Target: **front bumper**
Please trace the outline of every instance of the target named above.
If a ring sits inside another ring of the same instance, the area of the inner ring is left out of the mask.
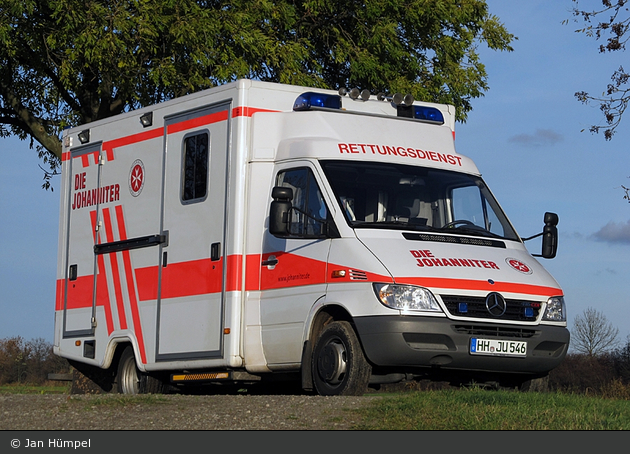
[[[405,370],[419,368],[427,368],[476,372],[530,374],[543,375],[559,365],[566,355],[569,343],[569,332],[566,328],[546,325],[530,326],[482,323],[469,321],[455,321],[443,318],[408,316],[369,316],[355,318],[355,324],[366,355],[370,362],[376,366],[392,369]],[[470,354],[470,342],[473,337],[488,339],[527,341],[527,353],[525,357],[488,356]]]

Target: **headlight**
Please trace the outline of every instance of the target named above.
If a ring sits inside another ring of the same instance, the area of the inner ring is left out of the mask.
[[[549,298],[547,302],[545,312],[543,316],[542,320],[549,321],[558,322],[562,322],[566,321],[566,311],[564,299],[562,296]]]
[[[387,284],[374,284],[374,288],[378,299],[384,305],[391,308],[401,310],[442,312],[434,296],[428,289],[420,287],[407,285]]]

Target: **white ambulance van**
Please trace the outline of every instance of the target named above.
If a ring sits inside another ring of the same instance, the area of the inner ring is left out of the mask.
[[[409,96],[372,95],[355,89],[335,91],[241,80],[232,83],[64,131],[55,321],[54,351],[105,390],[126,393],[158,392],[163,386],[293,379],[305,389],[324,395],[361,395],[372,385],[422,379],[501,384],[514,387],[544,377],[564,359],[569,342],[562,288],[529,252],[470,159],[454,150],[454,106],[416,102]],[[557,246],[557,215],[545,213],[541,257],[554,258]]]

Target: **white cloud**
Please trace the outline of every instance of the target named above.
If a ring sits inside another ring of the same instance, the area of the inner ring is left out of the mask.
[[[509,140],[509,142],[515,143],[530,147],[537,147],[547,145],[555,145],[563,140],[563,136],[555,131],[548,129],[537,129],[535,133],[531,134],[520,134],[512,136]]]
[[[610,222],[603,227],[597,232],[592,235],[593,238],[600,241],[616,244],[630,244],[630,219],[626,224],[622,223]]]

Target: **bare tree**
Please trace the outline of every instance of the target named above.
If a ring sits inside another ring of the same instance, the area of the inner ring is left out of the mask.
[[[629,0],[600,0],[601,6],[590,9],[581,9],[578,0],[573,0],[574,6],[572,12],[576,22],[583,22],[584,26],[575,31],[600,41],[599,53],[625,52],[630,37],[630,7]],[[602,129],[606,140],[611,140],[622,119],[623,115],[630,104],[630,73],[620,64],[619,68],[613,72],[604,92],[600,95],[593,95],[584,91],[579,91],[574,94],[581,103],[598,105],[604,116],[604,121],[590,127],[590,132],[599,133]],[[630,187],[620,185],[625,194],[623,198],[630,203]],[[592,2],[585,2],[591,6]]]
[[[627,43],[630,38],[630,17],[628,5],[628,0],[601,0],[601,7],[593,9],[580,9],[578,0],[574,0],[573,14],[577,22],[580,17],[583,21],[585,27],[575,30],[597,40],[603,40],[598,49],[600,53],[622,52],[626,50]],[[590,131],[596,133],[603,129],[605,140],[611,140],[630,101],[630,74],[621,64],[618,69],[614,71],[604,93],[600,96],[594,96],[584,91],[575,92],[576,99],[584,103],[593,103],[598,104],[605,118],[605,123],[591,126]]]
[[[589,307],[581,315],[577,315],[574,322],[575,326],[572,332],[571,345],[577,351],[592,356],[596,356],[617,345],[617,337],[619,330],[611,324],[603,313]]]

